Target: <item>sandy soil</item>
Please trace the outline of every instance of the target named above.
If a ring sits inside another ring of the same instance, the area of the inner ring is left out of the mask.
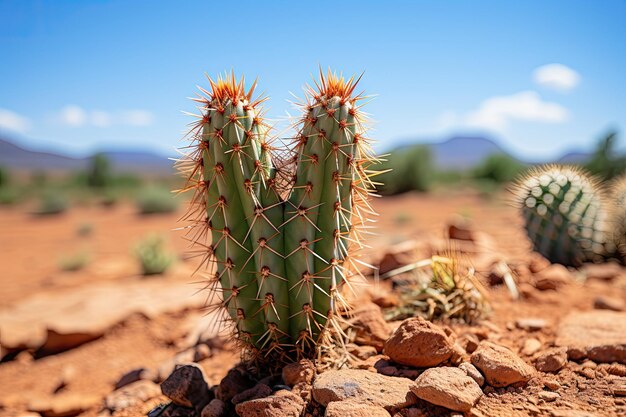
[[[180,263],[164,278],[148,278],[180,282],[181,287],[197,280],[188,275],[196,260],[182,261],[187,245],[180,231],[173,231],[182,212],[169,215],[139,216],[131,205],[121,205],[113,208],[79,207],[59,216],[37,218],[25,213],[22,208],[0,209],[0,263],[4,266],[0,278],[0,307],[14,305],[34,294],[53,291],[58,294],[58,302],[63,303],[63,291],[104,281],[113,282],[142,279],[132,250],[137,241],[152,231],[167,236],[169,247],[181,257]],[[138,367],[155,368],[182,349],[175,339],[186,337],[180,331],[189,315],[200,313],[196,310],[162,314],[151,319],[141,315],[132,315],[107,331],[98,339],[62,353],[35,359],[25,351],[12,360],[0,363],[0,415],[16,415],[17,410],[27,410],[30,400],[52,396],[62,375],[70,367],[79,368],[62,392],[94,397],[94,404],[84,415],[97,415],[103,397],[110,392],[121,375]],[[411,239],[421,240],[444,236],[448,219],[459,214],[472,220],[474,228],[491,236],[500,251],[512,260],[529,258],[531,250],[516,212],[503,195],[487,199],[471,192],[452,195],[434,194],[427,195],[409,194],[377,200],[374,205],[380,214],[379,235],[372,239],[369,259],[377,259],[389,245]],[[538,338],[546,347],[554,341],[557,321],[573,310],[591,310],[596,297],[606,295],[626,299],[626,286],[623,282],[592,281],[573,282],[555,291],[537,292],[532,298],[512,302],[509,292],[502,286],[489,289],[493,310],[490,322],[502,333],[498,341],[517,350],[528,337]],[[558,401],[572,404],[582,410],[624,410],[623,401],[606,394],[606,384],[600,379],[587,379],[571,371],[572,384]],[[481,402],[485,415],[528,415],[528,411],[517,406],[522,390],[505,390],[486,397]],[[212,357],[202,362],[212,384],[216,384],[237,359],[236,352],[216,350]],[[92,259],[85,269],[77,272],[62,272],[58,264],[61,257],[81,250],[87,251]],[[517,318],[542,318],[548,323],[543,329],[532,332],[516,328],[514,324]],[[135,408],[138,416],[159,401],[153,401]],[[88,236],[81,236],[78,230],[88,223],[93,230]]]

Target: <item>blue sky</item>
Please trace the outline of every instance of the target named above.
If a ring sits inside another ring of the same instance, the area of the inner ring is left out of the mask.
[[[190,118],[180,112],[194,110],[193,103],[185,98],[194,95],[197,85],[205,85],[204,72],[213,76],[232,69],[252,79],[258,75],[260,88],[270,96],[268,116],[280,120],[293,111],[287,101],[291,92],[299,96],[320,65],[348,74],[365,72],[361,87],[376,98],[366,106],[376,122],[372,134],[382,151],[414,139],[425,141],[442,140],[454,133],[487,134],[509,150],[527,159],[545,160],[571,149],[591,149],[598,137],[611,128],[620,129],[620,148],[626,148],[626,46],[626,1],[389,1],[239,2],[185,1],[54,1],[0,0],[0,131],[22,144],[82,155],[101,149],[122,148],[146,148],[172,155]]]

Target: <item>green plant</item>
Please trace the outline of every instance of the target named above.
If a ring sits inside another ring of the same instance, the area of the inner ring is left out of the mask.
[[[10,181],[10,175],[8,169],[7,169],[2,166],[0,166],[0,188],[4,187],[8,185]]]
[[[474,274],[474,269],[470,267],[463,267],[460,262],[458,254],[452,252],[446,256],[438,256],[390,271],[382,277],[387,278],[401,274],[405,275],[405,279],[396,281],[400,283],[396,289],[399,296],[399,305],[384,309],[385,319],[390,320],[403,320],[410,317],[420,316],[428,320],[459,320],[469,324],[475,323],[486,315],[490,309],[484,289]]]
[[[89,167],[87,173],[87,183],[90,187],[101,188],[110,185],[112,180],[111,166],[109,159],[103,153],[98,153],[91,158]]]
[[[620,258],[622,262],[626,264],[626,173],[620,177],[616,178],[611,184],[609,188],[609,194],[611,205],[611,216],[610,227],[613,231],[612,236],[612,241],[616,250],[616,255]]]
[[[171,265],[175,257],[166,250],[164,239],[158,235],[153,234],[148,236],[138,243],[135,249],[136,255],[140,263],[141,269],[143,275],[152,275],[163,274]]]
[[[609,180],[614,178],[625,172],[626,172],[626,156],[617,156],[615,150],[615,143],[617,139],[617,131],[610,131],[599,141],[595,151],[590,159],[585,165],[586,170],[604,180]]]
[[[12,205],[16,203],[20,200],[20,194],[15,187],[7,186],[2,186],[0,189],[0,206],[5,205]]]
[[[60,214],[66,211],[69,205],[68,201],[65,195],[64,195],[58,191],[48,190],[41,195],[39,201],[38,207],[35,209],[34,214],[39,215],[51,215]]]
[[[172,193],[166,189],[159,187],[150,187],[141,191],[138,196],[136,201],[140,214],[149,214],[170,213],[176,211],[178,205],[178,201]]]
[[[582,169],[564,166],[550,165],[532,169],[513,186],[516,204],[520,207],[525,223],[526,230],[535,250],[551,261],[566,265],[577,266],[586,261],[600,261],[606,256],[608,210],[604,198],[604,194],[598,183]]]
[[[88,253],[84,251],[80,251],[69,255],[65,255],[60,258],[58,264],[60,269],[64,271],[73,272],[83,269],[90,261],[90,257]]]
[[[382,173],[380,177],[380,184],[378,188],[381,194],[390,195],[398,194],[410,191],[426,191],[430,189],[434,176],[435,170],[432,163],[432,155],[430,150],[427,146],[419,145],[409,147],[395,150],[386,156],[379,169]]]
[[[515,179],[524,169],[524,165],[510,156],[505,154],[494,154],[489,156],[471,171],[473,178],[481,180],[489,180],[499,184],[509,182]]]
[[[179,164],[189,181],[185,189],[195,190],[187,218],[192,219],[191,239],[199,244],[205,256],[203,264],[210,264],[211,288],[221,301],[217,305],[225,310],[233,320],[237,339],[243,347],[246,359],[257,363],[263,369],[302,357],[314,357],[340,333],[340,314],[349,308],[343,289],[359,265],[353,251],[362,245],[362,234],[373,211],[368,201],[372,186],[370,166],[375,161],[365,136],[364,118],[359,109],[362,96],[354,94],[358,79],[345,79],[330,72],[326,75],[320,73],[320,80],[307,90],[307,101],[301,105],[303,114],[298,123],[298,133],[290,149],[292,157],[283,157],[288,150],[276,148],[269,135],[270,127],[262,117],[262,98],[252,98],[256,82],[246,93],[243,78],[238,83],[233,76],[209,82],[212,88],[197,99],[201,106],[201,113],[190,134],[194,144],[192,153]]]

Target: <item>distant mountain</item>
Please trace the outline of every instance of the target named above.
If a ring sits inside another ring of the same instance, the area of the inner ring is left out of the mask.
[[[74,158],[60,154],[26,149],[0,137],[0,165],[5,166],[11,169],[28,171],[32,170],[53,171],[70,171],[84,169],[88,166],[90,158]],[[150,174],[167,174],[173,170],[173,162],[163,156],[141,151],[106,151],[101,152],[108,157],[114,170],[123,173]]]
[[[556,162],[562,164],[582,164],[588,161],[593,155],[592,153],[577,151],[573,151],[565,154],[559,158]]]
[[[483,137],[475,137],[455,136],[443,142],[428,144],[435,159],[435,165],[439,168],[454,169],[466,169],[475,166],[489,156],[495,154],[509,154],[503,148],[490,139]]]

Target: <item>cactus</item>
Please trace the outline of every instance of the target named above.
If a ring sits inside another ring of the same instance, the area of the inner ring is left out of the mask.
[[[611,203],[611,228],[613,231],[612,240],[616,250],[616,256],[621,259],[622,263],[626,263],[626,174],[624,174],[611,182],[609,189],[609,195]]]
[[[188,180],[182,191],[195,190],[185,220],[190,222],[189,237],[199,249],[197,254],[203,257],[200,267],[208,267],[210,294],[219,296],[214,304],[227,312],[234,325],[234,334],[242,346],[246,359],[266,367],[305,357],[314,358],[333,335],[341,334],[340,315],[349,308],[342,290],[358,270],[355,251],[363,246],[362,238],[373,211],[368,202],[373,187],[371,165],[376,162],[365,136],[365,118],[358,108],[363,96],[354,94],[358,79],[345,79],[330,72],[325,75],[320,72],[320,80],[306,90],[307,102],[301,105],[304,114],[297,123],[298,133],[289,149],[277,147],[270,136],[270,125],[263,119],[262,98],[253,98],[256,82],[246,91],[243,76],[238,83],[233,75],[209,81],[211,87],[196,98],[201,113],[190,129],[191,151],[179,161],[179,167]]]
[[[526,230],[535,250],[552,262],[570,266],[577,266],[586,261],[602,261],[607,253],[607,238],[608,212],[604,199],[603,192],[596,181],[580,168],[550,165],[533,169],[516,183],[513,189],[517,205],[521,208]]]

